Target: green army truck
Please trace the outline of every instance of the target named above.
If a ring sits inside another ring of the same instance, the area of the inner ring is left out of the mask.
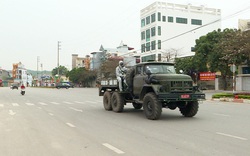
[[[124,107],[127,103],[131,103],[135,109],[139,109],[143,108],[145,116],[149,119],[156,120],[160,118],[162,112],[162,108],[168,108],[172,110],[179,109],[181,114],[186,117],[192,117],[196,115],[198,111],[199,105],[199,100],[205,100],[205,94],[199,91],[198,86],[193,86],[193,82],[190,76],[182,74],[177,74],[174,67],[174,63],[154,62],[146,62],[144,63],[137,64],[128,70],[126,74],[124,86],[125,91],[120,91],[116,80],[112,79],[106,80],[101,80],[101,83],[99,87],[99,96],[103,96],[103,103],[105,110],[117,112],[123,112]]]

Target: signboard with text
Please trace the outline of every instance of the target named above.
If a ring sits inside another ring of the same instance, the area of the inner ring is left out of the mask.
[[[200,80],[203,81],[208,81],[215,80],[216,74],[211,72],[200,72]]]

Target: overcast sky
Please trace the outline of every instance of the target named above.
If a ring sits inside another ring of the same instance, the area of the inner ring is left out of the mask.
[[[39,57],[39,70],[41,70],[41,63],[43,66],[43,70],[51,70],[57,66],[57,42],[61,40],[61,46],[59,64],[65,66],[71,70],[72,65],[71,58],[71,54],[78,54],[81,58],[94,51],[98,51],[101,45],[105,48],[116,48],[122,40],[127,45],[136,49],[140,49],[140,10],[156,1],[154,0],[0,0],[0,68],[8,70],[12,70],[12,64],[22,62],[27,69],[37,70],[37,57]],[[238,19],[250,19],[250,0],[172,0],[162,0],[165,2],[181,4],[204,5],[210,8],[217,8],[222,10],[222,18],[244,9],[248,7],[248,10],[232,18],[222,21],[222,29],[227,28],[237,28],[238,24]]]

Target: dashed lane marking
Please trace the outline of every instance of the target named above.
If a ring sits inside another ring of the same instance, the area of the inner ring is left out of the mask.
[[[229,117],[231,115],[222,114],[218,113],[214,113],[214,115],[220,116]]]
[[[83,104],[85,102],[73,101],[76,103]]]
[[[75,111],[82,112],[84,111],[82,110],[71,107],[68,107],[71,109]]]
[[[68,104],[73,104],[73,103],[65,101],[62,102]]]
[[[117,148],[107,143],[103,143],[103,147],[104,146],[117,153],[118,154],[123,154],[126,153]]]
[[[44,105],[44,106],[48,104],[41,102],[39,102],[39,104]]]
[[[26,105],[31,106],[35,105],[32,103],[26,103]]]
[[[48,113],[49,115],[54,116],[54,114],[52,113]]]
[[[246,141],[247,140],[249,139],[237,136],[232,135],[219,132],[216,132],[216,134],[225,136],[237,139]]]
[[[19,104],[17,103],[12,103],[13,106],[19,106]]]
[[[4,105],[2,104],[0,104],[0,107],[4,107]]]
[[[59,103],[55,102],[49,102],[52,104],[59,105]]]
[[[88,103],[92,103],[96,104],[98,102],[90,101],[85,101]]]
[[[73,128],[76,127],[76,126],[70,123],[66,123],[68,126]]]

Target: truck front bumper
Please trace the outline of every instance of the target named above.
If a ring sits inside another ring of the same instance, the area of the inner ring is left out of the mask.
[[[205,94],[203,93],[170,93],[166,94],[163,93],[159,94],[158,95],[158,99],[161,101],[171,102],[178,101],[194,101],[205,100],[206,98],[205,99]]]

